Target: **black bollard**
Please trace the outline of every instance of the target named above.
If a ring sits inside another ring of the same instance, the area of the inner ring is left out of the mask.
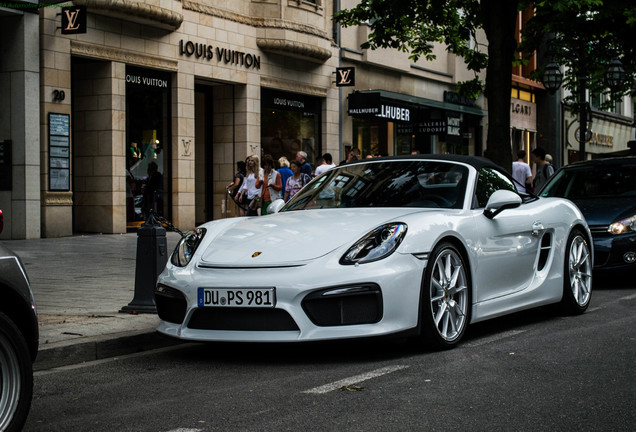
[[[135,286],[134,297],[131,303],[121,309],[120,312],[125,313],[157,313],[154,298],[154,291],[158,276],[166,266],[168,257],[167,250],[167,246],[166,229],[156,220],[152,210],[147,220],[138,230],[135,278]]]

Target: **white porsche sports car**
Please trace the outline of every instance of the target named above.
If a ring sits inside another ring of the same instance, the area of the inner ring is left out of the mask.
[[[268,216],[221,219],[204,224],[183,236],[158,280],[155,295],[161,333],[186,340],[211,341],[311,341],[412,333],[435,348],[448,348],[460,342],[468,324],[542,305],[557,303],[568,314],[584,313],[591,299],[593,254],[590,231],[579,209],[566,199],[519,195],[508,173],[484,158],[442,155],[419,155],[361,160],[331,169],[308,184],[287,203],[273,202]]]

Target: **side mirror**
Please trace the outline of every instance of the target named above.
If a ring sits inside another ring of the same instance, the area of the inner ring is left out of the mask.
[[[490,196],[483,214],[490,219],[492,219],[498,214],[507,209],[516,208],[520,206],[522,202],[521,196],[509,190],[497,190]]]
[[[269,214],[273,214],[278,213],[285,204],[284,200],[282,199],[278,199],[274,201],[267,207],[267,213]]]

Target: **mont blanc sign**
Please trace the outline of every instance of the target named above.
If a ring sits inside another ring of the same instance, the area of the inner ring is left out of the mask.
[[[236,65],[250,69],[260,69],[261,60],[260,55],[256,55],[240,51],[218,46],[214,46],[209,44],[180,40],[179,45],[179,55],[189,57],[210,61],[214,60],[228,64]]]

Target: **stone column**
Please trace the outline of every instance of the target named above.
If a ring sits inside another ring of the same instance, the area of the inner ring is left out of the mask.
[[[176,84],[172,88],[172,141],[172,223],[181,230],[189,230],[195,226],[195,167],[194,163],[195,153],[195,137],[194,104],[195,100],[194,83],[194,73],[186,70],[177,72]]]
[[[11,147],[11,183],[8,190],[0,190],[0,207],[4,212],[5,226],[2,238],[24,239],[41,237],[40,198],[40,144],[39,127],[40,123],[39,94],[40,71],[39,67],[39,15],[26,13],[23,15],[3,18],[0,22],[0,46],[3,58],[0,62],[0,92],[3,96],[0,100],[0,140],[11,142],[6,145]]]
[[[96,61],[91,63],[78,63],[74,65],[74,81],[75,97],[73,118],[75,122],[72,150],[74,165],[74,193],[75,213],[74,222],[76,231],[112,233],[126,233],[125,134],[125,63]]]

